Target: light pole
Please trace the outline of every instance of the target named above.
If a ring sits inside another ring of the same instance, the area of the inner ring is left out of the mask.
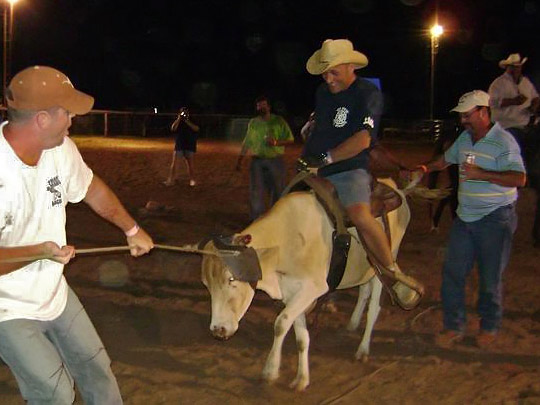
[[[434,104],[434,97],[435,67],[435,59],[438,52],[439,44],[439,37],[443,34],[444,30],[442,26],[436,23],[430,28],[431,46],[431,55],[430,88],[430,120],[433,120]]]
[[[3,105],[7,107],[6,98],[6,91],[10,74],[11,58],[11,53],[13,38],[13,23],[14,17],[13,13],[15,4],[19,0],[4,0],[3,15],[3,56],[2,95]]]

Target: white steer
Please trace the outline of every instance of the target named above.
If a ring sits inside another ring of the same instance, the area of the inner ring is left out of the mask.
[[[298,353],[298,365],[297,374],[290,387],[303,391],[309,384],[308,348],[310,339],[306,324],[306,315],[316,300],[329,290],[326,280],[332,251],[332,238],[333,226],[324,209],[311,192],[293,192],[280,199],[267,214],[254,222],[239,234],[234,236],[238,239],[249,234],[247,246],[255,249],[262,272],[262,278],[256,284],[240,281],[233,276],[233,272],[218,255],[204,255],[202,263],[202,281],[210,292],[212,312],[210,330],[217,339],[228,339],[236,332],[240,321],[250,305],[255,293],[254,288],[261,289],[274,299],[281,300],[285,306],[276,319],[274,325],[274,340],[263,371],[263,378],[270,382],[278,378],[281,359],[282,345],[285,337],[294,323]],[[367,260],[362,246],[353,236],[346,272],[337,289],[342,289],[360,285],[359,297],[348,326],[351,331],[358,327],[366,303],[371,294],[365,332],[356,354],[356,359],[367,359],[371,333],[380,309],[381,284]],[[404,195],[402,205],[388,214],[393,253],[395,257],[410,219],[410,212]],[[205,245],[205,250],[217,251],[213,241]],[[392,180],[384,180],[388,184],[396,189]],[[356,237],[356,231],[353,227],[350,231]]]

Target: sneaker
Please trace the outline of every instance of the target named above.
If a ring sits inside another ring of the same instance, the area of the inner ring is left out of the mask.
[[[171,180],[167,180],[163,182],[164,185],[168,187],[173,186],[175,183],[175,181]]]
[[[194,187],[196,185],[196,181],[192,179],[192,180],[189,181],[189,186]]]
[[[481,349],[488,349],[492,347],[496,341],[497,339],[497,332],[495,331],[489,331],[481,330],[477,336],[476,338],[476,342],[477,346]]]
[[[435,341],[436,345],[443,348],[450,348],[455,344],[460,342],[463,340],[464,336],[463,332],[452,330],[444,330],[436,336]]]

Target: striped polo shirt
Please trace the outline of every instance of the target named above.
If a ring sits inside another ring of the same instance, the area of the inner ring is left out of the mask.
[[[485,170],[502,172],[507,171],[514,171],[526,173],[519,147],[513,136],[496,123],[482,139],[473,144],[471,135],[465,130],[445,153],[444,157],[446,162],[456,164],[461,164],[465,161],[468,154],[473,154],[475,158],[475,164]],[[512,203],[518,199],[517,187],[506,187],[481,180],[466,180],[459,183],[458,197],[459,203],[457,214],[463,221],[468,222],[477,221],[498,208]]]

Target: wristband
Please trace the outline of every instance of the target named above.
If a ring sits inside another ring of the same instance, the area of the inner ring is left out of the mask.
[[[132,228],[127,231],[125,231],[125,235],[128,237],[132,237],[136,235],[140,229],[140,227],[135,222],[135,224]]]
[[[426,165],[419,165],[418,168],[424,172],[422,173],[427,173],[428,171],[428,169]]]
[[[330,151],[327,151],[325,155],[324,162],[327,166],[328,165],[333,163],[333,159],[330,153]]]

